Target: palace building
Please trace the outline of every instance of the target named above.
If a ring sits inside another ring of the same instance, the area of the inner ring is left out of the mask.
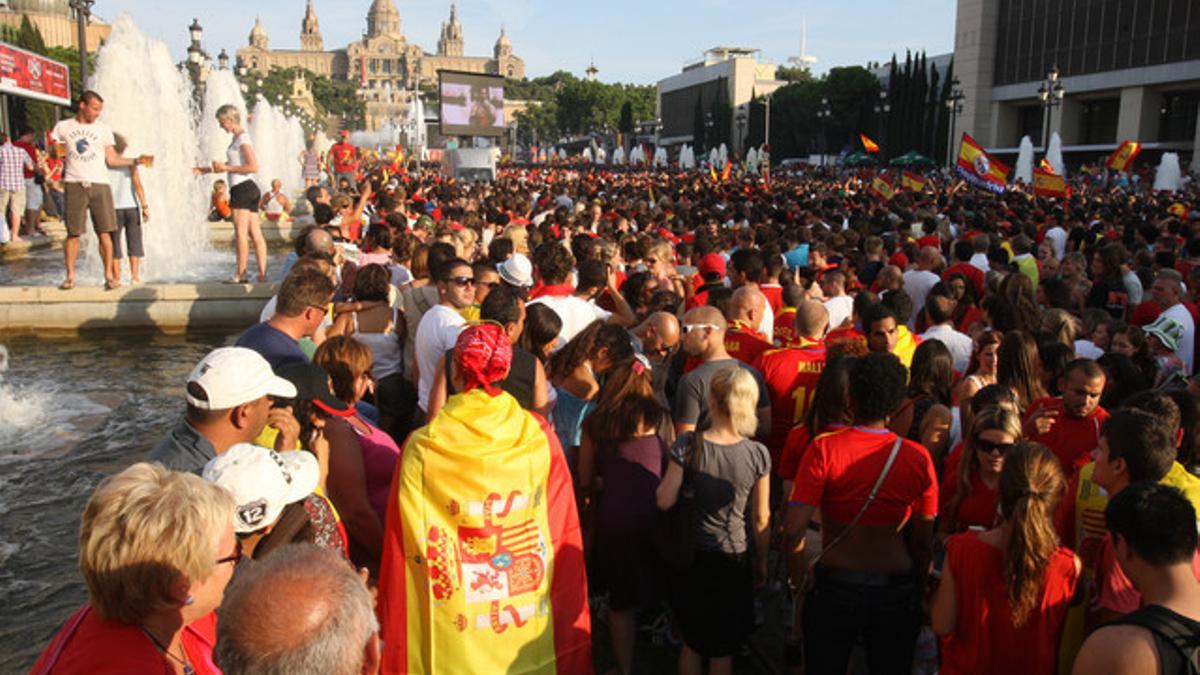
[[[410,98],[418,87],[436,85],[439,71],[448,70],[486,74],[522,79],[525,75],[524,61],[514,55],[511,43],[502,27],[491,57],[465,56],[463,31],[455,5],[451,3],[449,21],[443,22],[435,53],[429,53],[416,44],[408,42],[401,30],[401,18],[393,0],[373,0],[366,17],[367,29],[362,39],[339,49],[326,52],[313,0],[308,0],[300,31],[300,50],[271,50],[266,30],[258,18],[249,35],[248,45],[237,51],[238,63],[252,71],[266,73],[275,68],[285,69],[299,67],[333,79],[350,80],[358,83],[358,96],[366,102],[366,128],[373,130],[389,122],[400,124],[407,113]]]

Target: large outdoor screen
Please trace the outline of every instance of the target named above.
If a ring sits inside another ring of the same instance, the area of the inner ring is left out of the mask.
[[[502,136],[506,131],[506,122],[504,114],[504,90],[502,77],[451,71],[439,71],[440,115],[441,135],[446,136]]]

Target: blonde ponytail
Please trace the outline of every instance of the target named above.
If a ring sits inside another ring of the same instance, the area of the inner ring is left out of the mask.
[[[1019,444],[1005,458],[998,485],[1001,512],[1011,530],[1004,552],[1004,569],[1014,626],[1021,626],[1037,606],[1044,584],[1045,571],[1059,543],[1052,516],[1063,491],[1064,479],[1058,459],[1041,444],[1024,442]]]

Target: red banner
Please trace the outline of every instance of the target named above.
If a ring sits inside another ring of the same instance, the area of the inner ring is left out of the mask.
[[[64,64],[4,43],[0,43],[0,93],[31,98],[69,107],[71,103],[69,68]]]

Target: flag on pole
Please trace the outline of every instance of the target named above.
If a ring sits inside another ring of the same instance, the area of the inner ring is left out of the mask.
[[[721,176],[721,181],[724,182],[729,180],[732,166],[732,162],[727,161],[723,169]]]
[[[895,188],[881,175],[876,175],[868,189],[874,195],[884,200],[889,200],[895,196]]]
[[[964,132],[961,138],[960,150],[957,161],[956,170],[963,179],[977,187],[998,193],[1005,191],[1009,170],[1007,166],[991,157],[974,139]]]
[[[545,420],[526,411],[506,392],[493,397],[481,388],[451,397],[430,423],[409,437],[391,483],[378,601],[383,643],[383,673],[524,673],[544,675],[592,672],[591,631],[581,533],[570,472],[556,436]]]
[[[1043,171],[1052,174],[1056,173],[1055,172],[1052,166],[1046,158],[1042,158],[1039,163],[1039,168]]]
[[[714,183],[718,181],[718,176],[716,172],[715,165],[710,162],[709,167],[710,175],[711,179]]]
[[[860,133],[860,140],[866,152],[871,154],[878,153],[880,149],[879,145],[864,134]]]
[[[1064,198],[1068,196],[1068,189],[1065,178],[1050,171],[1046,171],[1040,167],[1033,171],[1033,190],[1035,195],[1041,197],[1051,197]]]
[[[1141,146],[1138,142],[1126,140],[1109,156],[1106,162],[1107,168],[1120,172],[1127,171],[1141,150]]]
[[[902,174],[902,179],[901,184],[903,189],[909,190],[915,192],[923,192],[927,183],[925,179],[918,174],[905,170]]]

